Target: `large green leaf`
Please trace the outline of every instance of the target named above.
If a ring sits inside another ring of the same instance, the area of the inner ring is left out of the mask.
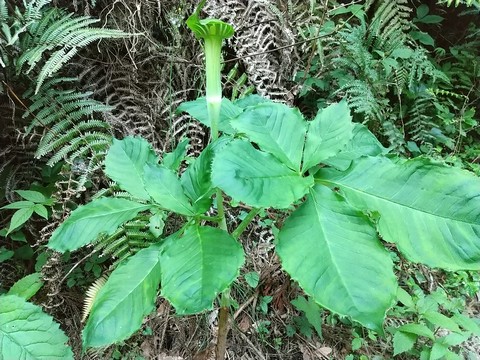
[[[234,101],[234,105],[242,109],[246,109],[247,107],[254,106],[258,105],[262,103],[272,103],[273,101],[267,98],[261,96],[257,94],[250,94],[238,99]]]
[[[119,198],[100,198],[77,208],[71,214],[54,232],[48,243],[49,248],[62,252],[75,250],[93,241],[102,233],[111,234],[123,223],[134,218],[140,212],[148,209],[150,205],[141,204],[133,201]]]
[[[194,314],[212,308],[212,303],[216,296],[230,285],[239,274],[239,270],[244,261],[243,249],[237,241],[226,232],[218,228],[191,226],[182,237],[172,236],[165,240],[161,256],[162,272],[162,296],[168,299],[175,308],[178,314]]]
[[[303,161],[303,169],[306,170],[330,158],[338,153],[342,150],[352,137],[353,123],[347,103],[343,100],[342,102],[333,104],[324,109],[320,110],[314,120],[309,123],[308,128],[305,145]]]
[[[393,264],[388,253],[378,239],[374,227],[363,213],[353,208],[340,196],[326,187],[317,185],[311,191],[306,202],[289,217],[280,231],[276,249],[281,259],[283,268],[297,281],[307,294],[311,296],[321,305],[338,314],[347,315],[367,327],[381,332],[383,320],[387,309],[391,306],[396,294],[397,283],[393,271]]]
[[[351,165],[352,161],[360,157],[368,155],[373,156],[384,154],[388,151],[367,128],[367,127],[361,124],[355,123],[353,130],[353,137],[341,151],[337,155],[330,158],[323,163],[336,167],[339,170],[345,171]]]
[[[201,97],[192,101],[184,102],[177,108],[177,112],[187,112],[191,116],[206,126],[210,127],[210,120],[208,116],[206,97]],[[218,128],[219,126],[219,131],[229,134],[235,133],[233,129],[230,124],[230,120],[236,117],[242,112],[242,108],[236,106],[229,100],[225,98],[222,98],[219,121]]]
[[[148,200],[149,196],[144,187],[144,166],[147,164],[154,164],[158,163],[158,159],[150,144],[145,139],[137,137],[127,137],[122,140],[113,139],[113,143],[108,152],[105,159],[105,173],[120,186],[123,190],[127,191],[134,196],[140,199]]]
[[[306,194],[313,183],[313,177],[303,177],[270,154],[256,150],[248,141],[234,140],[223,149],[214,159],[212,169],[212,180],[214,184],[234,199],[255,207],[263,207],[286,208]]]
[[[322,169],[316,175],[320,181],[334,187],[338,187],[351,204],[361,209],[379,211],[378,231],[385,240],[397,244],[400,251],[411,261],[423,263],[430,266],[454,270],[461,269],[480,270],[480,179],[463,170],[446,167],[432,163],[426,159],[415,159],[397,163],[385,157],[365,157],[353,163],[347,172],[341,172],[331,169]]]
[[[140,328],[144,317],[151,312],[154,308],[161,272],[159,256],[160,246],[155,244],[138,252],[114,270],[95,298],[91,312],[83,332],[83,341],[84,347],[96,347],[105,346],[126,339]]]
[[[41,308],[28,302],[23,298],[13,295],[4,295],[0,297],[0,359],[10,360],[11,359],[30,360],[73,359],[73,354],[70,348],[67,344],[68,339],[60,328],[58,324],[54,322],[52,317],[42,312]]]
[[[194,214],[193,208],[185,194],[184,190],[177,175],[173,171],[162,166],[146,164],[144,169],[145,187],[147,191],[153,199],[156,202],[164,208],[171,211],[188,216]]]
[[[235,119],[231,121],[231,125],[240,132],[246,134],[251,141],[257,144],[261,149],[274,155],[281,161],[293,169],[299,171],[301,163],[306,131],[306,123],[298,109],[289,107],[283,104],[273,103],[262,103],[256,106],[248,108],[240,115]]]

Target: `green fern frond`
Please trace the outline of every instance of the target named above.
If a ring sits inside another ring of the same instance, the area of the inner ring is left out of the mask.
[[[117,30],[92,27],[98,20],[86,16],[78,17],[74,17],[72,13],[68,14],[57,8],[47,10],[37,21],[27,24],[28,34],[21,37],[20,46],[23,52],[16,62],[16,70],[18,74],[24,71],[28,74],[34,70],[47,56],[48,58],[40,67],[36,81],[35,94],[39,92],[45,80],[49,78],[59,71],[65,64],[77,54],[78,50],[86,46],[95,41],[106,39],[122,38],[129,35],[121,31]],[[25,65],[28,65],[28,69],[24,70]]]
[[[0,0],[0,24],[5,24],[9,16],[7,4],[6,4],[5,0]]]
[[[33,1],[23,1],[23,4],[25,8],[22,18],[23,18],[23,21],[28,22],[35,20],[37,20],[41,18],[43,14],[43,8],[51,3],[51,0],[35,0]]]
[[[435,139],[430,131],[437,126],[433,120],[434,108],[434,96],[427,92],[417,93],[408,114],[409,118],[405,125],[412,140],[420,143],[431,142]]]
[[[449,6],[451,6],[453,3],[455,7],[457,7],[461,4],[468,6],[475,6],[480,7],[480,2],[476,0],[437,0],[437,3],[442,4]]]
[[[384,48],[384,45],[402,35],[402,41],[403,44],[406,33],[411,27],[409,17],[412,10],[408,5],[408,0],[395,0],[391,1],[381,1],[370,24],[369,29],[370,36],[375,37],[377,40],[376,48]]]
[[[105,284],[107,280],[107,276],[103,275],[94,282],[88,289],[85,296],[82,315],[81,322],[84,323],[90,313],[91,309],[93,306],[95,299],[98,294],[98,293]]]
[[[382,126],[383,134],[387,139],[389,144],[389,148],[399,153],[403,153],[405,151],[404,147],[405,143],[405,135],[402,130],[402,128],[396,124],[396,120],[393,115],[389,117],[386,117],[385,121],[383,121]]]
[[[134,219],[124,224],[112,234],[108,236],[104,236],[97,239],[95,246],[95,250],[101,253],[103,256],[107,255],[117,260],[112,266],[116,266],[122,260],[134,254],[139,250],[148,246],[157,241],[156,236],[150,231],[149,224],[149,217],[144,215],[139,215]]]
[[[33,118],[32,122],[26,129],[27,135],[35,127],[40,126],[44,128],[44,133],[39,143],[35,154],[37,158],[52,154],[47,163],[51,166],[62,160],[66,160],[69,165],[80,159],[87,162],[86,168],[93,171],[100,165],[112,139],[110,124],[95,117],[97,114],[112,110],[113,108],[91,98],[92,92],[81,93],[71,89],[63,90],[63,86],[70,86],[74,78],[54,78],[49,80],[44,84],[40,93],[32,95],[32,89],[24,95],[33,101],[23,116]],[[86,179],[88,175],[81,171],[82,177]],[[81,181],[79,186],[84,186]]]
[[[383,118],[382,113],[382,106],[385,106],[379,101],[385,101],[376,96],[370,87],[366,82],[359,80],[355,80],[341,87],[339,91],[341,91],[345,93],[349,107],[357,113],[365,115],[365,122],[367,122],[371,119],[381,120]]]

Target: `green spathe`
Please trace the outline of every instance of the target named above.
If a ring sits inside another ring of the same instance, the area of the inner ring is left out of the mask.
[[[206,0],[200,2],[195,11],[187,20],[187,25],[195,34],[198,38],[202,38],[204,42],[206,77],[206,94],[207,106],[211,127],[212,140],[218,139],[218,126],[220,113],[222,93],[221,78],[221,52],[223,39],[233,36],[234,30],[231,25],[217,19],[199,19],[199,14],[206,2]]]

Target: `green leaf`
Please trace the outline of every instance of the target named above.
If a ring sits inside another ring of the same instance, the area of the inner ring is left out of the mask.
[[[312,167],[326,160],[339,153],[352,138],[353,124],[349,109],[345,100],[341,102],[331,105],[324,109],[320,110],[314,120],[309,123],[306,139],[303,161],[303,170],[307,170]]]
[[[437,15],[428,15],[426,16],[420,20],[418,22],[426,24],[436,24],[441,22],[445,19],[441,16]]]
[[[82,335],[84,347],[97,347],[106,346],[126,339],[141,327],[144,316],[153,311],[157,295],[157,290],[160,280],[161,272],[159,256],[160,248],[159,244],[155,244],[138,252],[115,269],[96,296],[87,322]]]
[[[210,120],[208,116],[207,103],[205,96],[192,101],[184,102],[177,108],[177,112],[185,112],[206,126],[210,127]],[[236,106],[229,100],[225,98],[222,98],[218,128],[218,130],[227,134],[232,134],[235,132],[229,122],[243,112],[240,107]]]
[[[295,108],[291,108],[282,103],[264,103],[247,109],[235,119],[231,121],[231,126],[238,131],[247,135],[250,141],[256,143],[262,150],[270,153],[283,163],[287,165],[292,169],[299,171],[301,163],[306,131],[306,124],[301,113]]]
[[[250,287],[255,288],[257,287],[259,282],[260,278],[259,274],[256,272],[249,272],[244,275],[245,280],[248,284]]]
[[[183,161],[186,156],[187,150],[189,143],[189,139],[187,138],[178,143],[176,147],[173,152],[167,153],[164,154],[162,162],[162,165],[174,171],[178,170],[182,161]]]
[[[397,292],[397,300],[399,301],[406,306],[412,308],[416,305],[415,304],[410,294],[400,287],[398,287]]]
[[[43,251],[45,252],[42,252],[37,256],[35,264],[35,271],[39,272],[43,269],[42,268],[47,262],[49,258],[49,254],[47,251]]]
[[[101,198],[93,201],[74,210],[71,214],[53,233],[48,244],[49,248],[62,252],[75,250],[95,240],[100,234],[105,233],[109,236],[123,223],[136,217],[139,212],[146,210],[151,206],[124,199],[116,198]]]
[[[22,231],[16,231],[12,233],[9,236],[12,241],[23,242],[23,243],[27,243],[27,241],[25,235]]]
[[[181,237],[171,236],[165,240],[160,258],[162,266],[162,296],[168,299],[179,315],[197,313],[212,308],[212,302],[218,294],[230,286],[239,274],[239,270],[244,261],[243,249],[237,241],[226,232],[217,228],[208,227],[192,226]]]
[[[0,208],[1,209],[16,209],[29,208],[33,208],[35,204],[34,202],[30,201],[18,201],[4,206]]]
[[[12,216],[7,235],[22,225],[27,221],[29,220],[33,213],[33,208],[24,208],[17,210]]]
[[[245,109],[250,106],[254,106],[258,105],[262,103],[272,103],[272,100],[269,99],[256,94],[251,94],[244,97],[238,99],[234,101],[234,105],[241,108],[241,109]]]
[[[414,53],[412,49],[407,47],[401,47],[396,49],[391,53],[391,57],[394,58],[408,59],[411,58]]]
[[[351,165],[352,161],[366,155],[374,156],[387,153],[388,149],[384,148],[374,135],[369,131],[367,127],[361,124],[355,123],[353,129],[353,137],[341,151],[336,155],[324,161],[325,164],[330,165],[342,171],[347,170],[350,165]]]
[[[40,204],[35,204],[33,208],[34,212],[40,216],[46,219],[48,219],[48,211],[46,207],[44,205]]]
[[[399,331],[398,331],[394,334],[393,338],[394,356],[395,356],[404,352],[409,351],[412,349],[416,341],[418,336],[415,334]]]
[[[379,233],[385,241],[397,244],[400,251],[411,261],[423,263],[432,267],[438,267],[453,270],[463,269],[480,270],[480,180],[472,174],[460,169],[441,166],[421,158],[400,162],[381,157],[368,157],[355,161],[346,173],[330,169],[321,169],[317,174],[319,181],[338,188],[351,204],[362,210],[378,211],[381,215],[377,225]]]
[[[42,277],[40,273],[33,273],[22,278],[15,283],[8,291],[7,295],[15,295],[23,298],[28,301],[32,296],[34,296],[43,285]]]
[[[447,346],[444,344],[437,342],[435,342],[432,347],[429,360],[436,360],[441,358],[446,354],[448,350],[448,346]]]
[[[210,144],[204,149],[200,155],[186,170],[182,175],[180,180],[187,196],[191,200],[196,213],[204,213],[210,208],[212,201],[210,197],[215,192],[211,179],[211,169],[216,147],[224,147],[225,139],[221,137],[218,141]]]
[[[352,351],[354,351],[358,350],[362,347],[363,343],[363,340],[360,338],[354,338],[352,341],[351,346],[352,344]]]
[[[411,35],[413,40],[417,40],[421,42],[420,43],[434,47],[435,46],[434,41],[434,40],[428,33],[420,31],[411,31]]]
[[[190,216],[194,214],[193,208],[185,194],[180,181],[175,173],[169,169],[161,166],[146,164],[144,170],[145,188],[154,201],[165,209],[184,215]]]
[[[120,188],[128,192],[137,198],[147,200],[150,198],[144,187],[144,168],[146,164],[158,164],[158,159],[150,144],[145,139],[137,137],[127,137],[122,140],[113,139],[113,143],[108,152],[105,159],[105,173],[120,186]]]
[[[0,357],[5,360],[10,359],[32,359],[45,360],[58,359],[73,360],[73,354],[70,348],[66,344],[68,339],[60,329],[58,324],[54,322],[52,317],[42,312],[41,308],[33,304],[27,302],[23,298],[13,295],[4,295],[0,297]]]
[[[15,190],[16,193],[26,200],[29,201],[37,203],[42,203],[48,199],[41,193],[36,191],[28,190]]]
[[[164,226],[165,228],[165,223],[164,221],[165,217],[163,213],[159,211],[159,213],[152,215],[149,219],[149,230],[154,236],[158,238],[159,237],[163,234]]]
[[[453,318],[456,322],[459,325],[463,328],[473,333],[477,336],[480,336],[480,326],[473,320],[467,316],[466,316],[462,314],[455,314],[454,313]]]
[[[449,347],[452,346],[456,346],[461,344],[466,341],[471,337],[471,333],[469,332],[455,333],[454,332],[446,335],[442,337],[437,339],[437,342],[441,343]]]
[[[391,306],[398,286],[393,271],[393,264],[388,253],[378,239],[374,228],[367,217],[361,212],[353,208],[337,194],[325,187],[317,185],[311,190],[306,202],[287,219],[279,234],[276,250],[281,259],[283,268],[298,282],[304,291],[322,306],[340,315],[349,316],[354,320],[369,328],[382,332],[382,324],[387,309]]]
[[[4,247],[1,247],[0,250],[0,263],[4,262],[4,261],[8,260],[14,256],[14,251],[9,250]]]
[[[286,208],[306,194],[313,183],[313,177],[303,177],[298,173],[288,167],[271,154],[256,150],[248,141],[234,140],[223,149],[214,159],[212,169],[212,178],[213,184],[221,189],[236,201],[243,202],[254,207],[263,207]]]
[[[19,248],[15,249],[15,255],[14,255],[16,259],[29,260],[33,259],[34,253],[34,252],[31,246],[29,245],[24,245]]]
[[[429,13],[429,9],[428,5],[424,4],[422,4],[418,6],[416,10],[416,15],[419,19],[424,17]]]
[[[432,340],[435,340],[435,336],[433,332],[425,325],[421,324],[406,324],[401,326],[396,330],[403,332],[417,335],[426,337]]]
[[[301,296],[291,301],[292,305],[298,310],[304,312],[306,317],[308,321],[313,327],[316,331],[319,337],[323,340],[322,331],[322,310],[316,302],[311,298],[306,299]]]
[[[430,311],[422,314],[423,317],[435,326],[438,327],[444,328],[455,332],[461,332],[461,331],[454,319],[452,319],[438,312],[434,311]]]

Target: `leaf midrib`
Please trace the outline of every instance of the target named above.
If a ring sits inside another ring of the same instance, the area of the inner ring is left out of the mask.
[[[475,225],[479,226],[480,224],[475,223],[460,219],[447,217],[448,216],[433,213],[426,210],[421,209],[410,206],[391,199],[387,199],[386,197],[374,194],[369,193],[360,189],[337,182],[325,179],[321,179],[317,182],[322,183],[327,183],[331,184],[351,190],[365,195],[374,198],[379,199],[383,201],[388,203],[392,203],[401,207],[403,207],[432,216],[448,220],[455,221],[463,223],[474,226]],[[371,210],[379,211],[381,216],[381,211],[377,209],[368,209]]]
[[[324,241],[327,245],[329,250],[329,254],[333,254],[332,253],[330,245],[330,242],[326,241],[327,237],[325,233],[324,227],[321,224],[321,215],[319,211],[320,204],[319,206],[317,202],[316,196],[313,196],[313,191],[311,192],[312,196],[312,200],[314,201],[315,207],[315,211],[319,226],[323,235]],[[354,303],[357,310],[358,312],[359,308],[355,301],[355,297],[353,296],[349,290],[348,286],[345,284],[343,275],[339,278],[341,279],[341,283],[343,287],[353,303]],[[334,257],[330,255],[330,258],[335,267],[338,275],[341,271],[338,271],[339,267],[334,259]]]
[[[125,292],[121,293],[125,295],[117,302],[117,306],[113,308],[109,311],[98,321],[93,330],[96,330],[100,324],[101,325],[115,310],[117,310],[119,306],[118,304],[120,304],[124,302],[127,298],[145,282],[148,277],[152,275],[154,268],[157,267],[161,260],[157,259],[155,263],[151,266],[149,270],[141,280],[139,280],[136,286],[130,289],[132,290],[127,293]],[[92,315],[95,311],[95,308],[92,308]]]

